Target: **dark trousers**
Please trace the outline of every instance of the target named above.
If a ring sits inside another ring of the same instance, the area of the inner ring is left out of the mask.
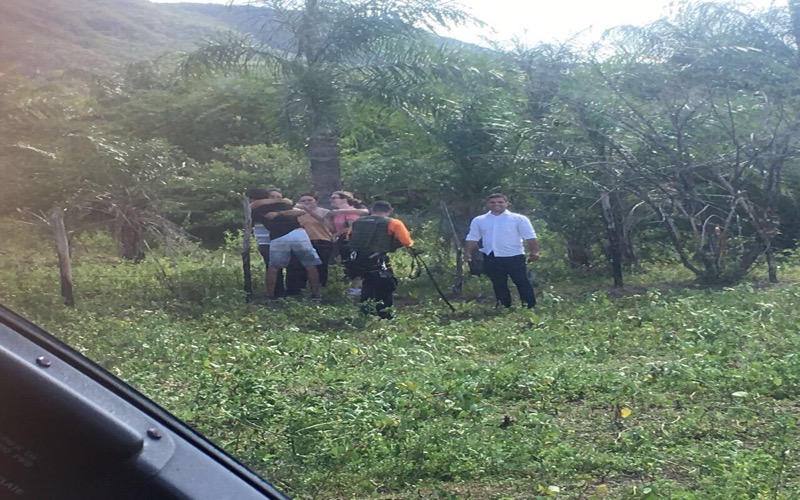
[[[305,268],[293,255],[289,265],[287,268],[286,281],[287,294],[293,295],[299,294],[301,290],[306,287],[307,279],[307,274]],[[312,245],[316,251],[322,263],[316,266],[318,271],[321,286],[326,286],[328,281],[328,269],[334,250],[334,245],[332,241],[318,240],[312,240]]]
[[[362,285],[360,299],[361,305],[361,312],[365,314],[375,314],[384,319],[392,319],[392,314],[389,309],[393,304],[393,293],[397,287],[397,281],[392,272],[388,271],[367,272],[362,275]],[[374,306],[366,303],[370,301],[373,302]]]
[[[284,280],[284,276],[283,269],[279,269],[276,283],[275,292],[275,297],[281,297],[285,295]],[[269,269],[269,245],[259,245],[258,249],[260,254],[261,254],[265,264],[265,269]]]
[[[336,252],[338,253],[340,260],[343,264],[346,278],[351,280],[360,277],[361,271],[353,267],[350,262],[351,251],[349,246],[349,242],[342,237],[340,237],[335,244]]]
[[[484,271],[490,279],[492,283],[497,303],[505,307],[511,307],[511,295],[508,284],[509,276],[519,292],[520,300],[529,308],[535,307],[536,301],[534,290],[526,275],[526,255],[507,257],[497,257],[491,253],[484,256]]]

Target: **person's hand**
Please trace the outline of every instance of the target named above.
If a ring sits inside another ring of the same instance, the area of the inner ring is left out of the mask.
[[[470,252],[464,252],[463,255],[463,260],[466,262],[471,262],[472,258],[472,253]]]
[[[279,212],[272,212],[265,214],[263,217],[268,220],[271,220],[275,218],[279,215]]]
[[[529,262],[534,262],[538,260],[539,260],[540,256],[538,252],[530,252],[528,259]]]

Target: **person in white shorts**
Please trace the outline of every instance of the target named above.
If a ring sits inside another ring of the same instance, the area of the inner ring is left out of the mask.
[[[293,253],[307,272],[311,298],[319,298],[320,283],[317,267],[321,262],[307,234],[298,221],[298,217],[306,213],[306,211],[294,208],[291,200],[283,198],[278,202],[272,201],[261,205],[251,204],[254,222],[260,222],[270,231],[269,266],[267,270],[267,298],[275,298],[275,288],[279,270],[287,267]],[[275,189],[269,189],[270,194],[281,191]]]

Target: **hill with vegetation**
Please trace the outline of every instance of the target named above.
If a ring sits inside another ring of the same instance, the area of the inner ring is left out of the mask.
[[[14,71],[27,75],[48,74],[54,71],[67,69],[106,70],[125,63],[154,59],[166,53],[192,50],[216,32],[230,30],[258,31],[262,24],[252,21],[268,13],[269,9],[240,6],[231,7],[217,4],[168,4],[152,3],[146,0],[38,0],[5,2],[0,3],[0,72]]]

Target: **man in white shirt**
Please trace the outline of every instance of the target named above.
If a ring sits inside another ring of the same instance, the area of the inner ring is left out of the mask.
[[[479,250],[484,254],[484,271],[492,282],[497,304],[507,307],[511,307],[511,296],[508,284],[509,276],[519,292],[521,301],[529,308],[535,307],[536,300],[533,288],[526,275],[526,257],[523,242],[528,246],[528,260],[533,261],[539,260],[539,251],[537,237],[530,221],[526,216],[508,211],[509,202],[505,195],[495,192],[487,198],[485,203],[488,213],[473,218],[466,240],[464,250],[464,258],[467,262],[471,261],[473,251],[482,239],[482,246]]]

